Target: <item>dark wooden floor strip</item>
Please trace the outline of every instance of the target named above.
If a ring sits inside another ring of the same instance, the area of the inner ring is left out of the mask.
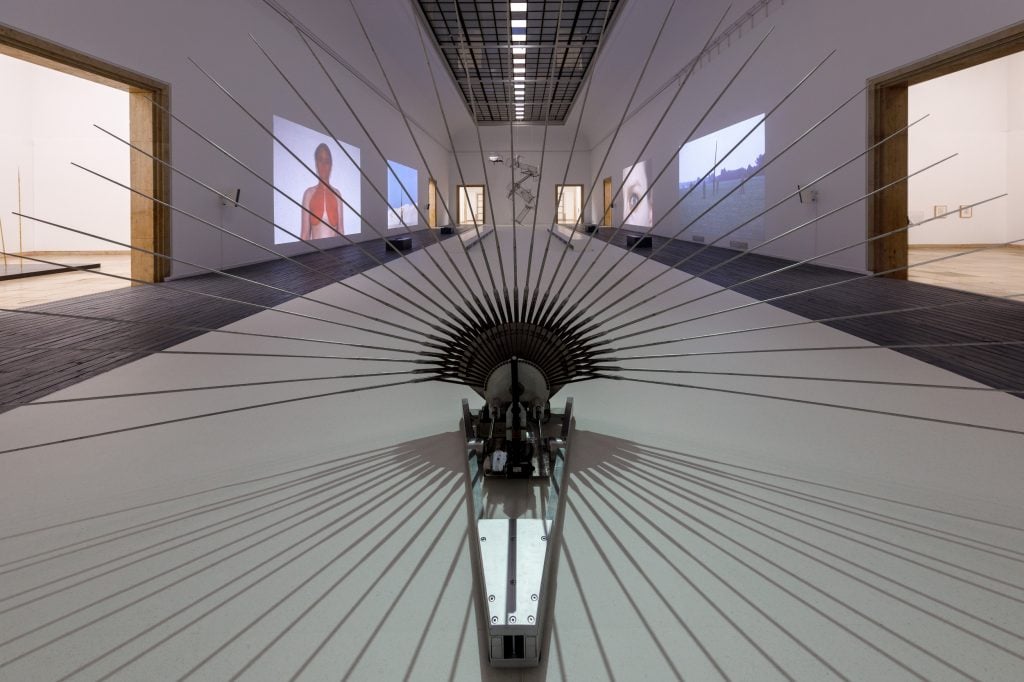
[[[1024,302],[1000,299],[916,282],[877,277],[851,281],[860,276],[850,272],[813,265],[804,265],[736,288],[738,293],[761,300],[839,281],[848,283],[774,302],[770,304],[806,318],[816,319],[902,308],[966,301],[970,303],[949,308],[885,315],[827,323],[832,327],[870,342],[882,345],[909,343],[952,343],[970,341],[1024,340]],[[1024,387],[1024,346],[912,349],[900,350],[904,354],[995,388],[1018,389]],[[727,287],[788,265],[791,261],[750,253],[702,277],[719,286]],[[652,259],[667,265],[673,265],[701,249],[703,245],[655,236],[653,248],[665,247]],[[737,251],[710,246],[705,250],[677,268],[690,274],[698,274],[736,255]],[[639,326],[646,327],[681,318],[675,313]],[[625,248],[625,231],[620,231],[612,243]],[[597,237],[608,241],[612,231],[603,228]],[[636,250],[637,255],[646,256],[652,250]]]

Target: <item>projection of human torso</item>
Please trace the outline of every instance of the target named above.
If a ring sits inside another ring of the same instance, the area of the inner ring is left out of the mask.
[[[343,233],[343,212],[340,192],[329,184],[333,161],[331,152],[327,144],[319,144],[314,154],[316,170],[319,181],[316,185],[305,190],[302,201],[301,236],[303,240],[320,239],[339,235]]]

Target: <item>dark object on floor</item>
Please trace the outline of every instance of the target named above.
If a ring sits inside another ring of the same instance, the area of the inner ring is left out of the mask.
[[[652,239],[650,235],[632,234],[626,234],[626,244],[627,248],[652,248]]]
[[[74,271],[79,268],[88,269],[100,269],[100,263],[78,263],[58,265],[54,265],[22,261],[11,256],[6,264],[0,261],[0,281]]]
[[[597,225],[595,224],[588,224],[585,226],[585,230],[587,234],[593,234],[597,229]]]
[[[409,251],[412,247],[412,239],[408,236],[403,236],[399,237],[393,237],[385,240],[385,250],[392,249],[396,251]]]
[[[445,235],[450,235],[454,233],[454,228],[450,225],[446,225],[439,228],[440,234]]]

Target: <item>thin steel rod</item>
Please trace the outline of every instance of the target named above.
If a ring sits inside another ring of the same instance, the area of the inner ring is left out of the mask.
[[[406,186],[397,173],[394,173],[390,162],[364,124],[361,117],[357,113],[334,78],[329,72],[310,42],[302,31],[298,31],[299,36],[325,76],[331,84],[335,91],[364,133],[379,156],[384,161],[407,196],[411,196]],[[483,306],[472,287],[445,248],[441,246],[441,250],[465,286],[466,290],[472,295],[476,307],[468,306],[480,322],[488,317],[487,311]],[[436,178],[418,141],[413,132],[407,115],[390,84],[390,79],[384,74],[392,93],[397,108],[404,122],[419,156],[430,179]],[[441,245],[441,238],[430,227],[428,218],[418,204],[414,203],[417,213],[423,220],[426,227],[434,238],[436,244]],[[446,214],[449,209],[447,204],[443,198],[443,193],[435,192],[435,199],[440,201]],[[470,259],[470,265],[483,291],[483,283],[478,274],[474,265]],[[411,234],[411,230],[402,217],[398,216],[407,232]],[[458,240],[468,260],[470,258],[463,242]],[[459,291],[461,297],[466,300],[464,293]],[[442,272],[446,279],[451,283],[446,273]],[[478,311],[483,311],[483,316],[478,315]],[[433,262],[433,257],[428,253]],[[459,289],[452,284],[453,288]]]
[[[641,160],[647,149],[680,95],[695,69],[690,69],[681,80],[668,104],[639,152],[630,167],[630,173]],[[696,63],[706,51],[714,39],[731,8],[731,3],[723,13],[719,21],[712,30],[701,50],[691,62]],[[607,247],[607,243],[598,253],[582,275],[573,289],[565,298],[569,300],[575,292],[578,287],[586,278],[595,264],[599,261]],[[625,219],[616,227],[608,241],[613,240],[625,223]],[[612,193],[612,197],[616,197],[625,185],[626,177]],[[595,229],[584,246],[584,250],[588,249],[596,233]],[[604,158],[598,168],[603,169],[611,148],[610,144]],[[594,286],[595,288],[608,273],[606,271]],[[594,181],[594,188],[601,174],[600,170]],[[565,280],[567,284],[572,273],[571,269]],[[630,210],[628,215],[632,215],[635,210]],[[689,140],[693,132],[685,139]]]
[[[131,398],[159,395],[187,393],[204,391],[299,383],[348,379],[369,378],[415,374],[425,374],[433,371],[428,369],[415,369],[411,370],[339,375],[294,379],[274,380],[171,389],[101,395],[75,398],[48,400],[42,400],[31,402],[10,402],[0,403],[0,407],[29,407],[64,404],[86,402],[100,400]]]
[[[77,266],[67,266],[69,269],[157,288],[164,290],[189,294],[257,308],[266,311],[271,311],[291,316],[379,335],[415,344],[425,343],[419,339],[410,338],[338,321],[286,310],[279,308],[187,288],[168,286],[164,283],[158,283]],[[29,220],[59,227],[71,232],[96,238],[106,242],[151,255],[161,255],[151,251],[87,233],[76,229],[58,225],[26,215]],[[249,283],[262,284],[246,278],[211,269],[210,272]],[[303,296],[295,296],[346,312],[351,312],[346,309]],[[25,259],[52,265],[61,265],[55,262],[33,257],[23,256]],[[389,323],[398,328],[417,334],[423,334],[428,340],[432,337],[420,331]],[[269,285],[264,286],[293,296],[293,292]],[[374,321],[381,321],[368,315],[359,315]],[[441,341],[440,337],[433,337],[434,342]],[[424,345],[438,347],[436,344],[427,343]],[[165,257],[176,262],[177,258]],[[185,261],[177,261],[190,265]]]
[[[746,373],[740,372],[674,369],[619,367],[612,371],[717,376],[775,379],[874,385],[918,388],[1010,393],[1024,393],[1024,389],[1016,388],[999,388],[987,386],[960,386],[944,384],[841,378],[777,374]],[[601,368],[607,371],[608,367]]]
[[[251,40],[327,134],[331,138],[340,140],[338,136],[316,110],[255,37],[250,34]],[[335,90],[388,168],[393,173],[390,163],[371,136],[341,90],[317,58],[323,72]],[[423,252],[447,282],[451,288],[459,294],[465,306],[467,312],[476,312],[460,289],[435,259],[431,251],[425,248]],[[347,150],[342,146],[344,153],[355,166],[363,179],[367,182],[384,204],[388,206],[388,198],[364,170],[360,164],[356,164]],[[413,236],[413,231],[400,215],[399,219],[408,236]],[[394,174],[403,192],[410,196],[404,183]],[[441,243],[437,233],[430,232],[436,243]],[[454,301],[449,301],[457,308],[458,304]],[[421,212],[417,205],[416,212]],[[455,270],[461,277],[461,272]],[[468,289],[468,283],[463,279]],[[447,251],[440,249],[447,255]],[[435,288],[440,289],[435,283]]]
[[[598,46],[586,76],[586,85],[578,110],[576,126],[568,155],[561,185],[563,189],[556,193],[556,209],[562,198],[562,194],[579,138],[585,111],[589,100],[593,78],[597,68],[598,59],[607,43],[607,22],[610,14],[611,4],[606,5],[605,15],[603,19],[601,35]],[[548,230],[541,262],[538,268],[537,281],[531,299],[527,321],[535,323],[547,315],[548,301],[551,293],[550,288],[545,290],[539,306],[537,302],[538,295],[541,290],[552,239],[552,231]]]
[[[772,297],[762,300],[694,317],[684,321],[699,320],[762,303],[777,301],[837,286],[908,270],[912,268],[996,248],[1011,246],[1024,240],[1024,238],[999,244],[985,246],[960,252],[950,255],[851,278]],[[852,248],[905,231],[911,228],[938,219],[933,217],[914,225],[909,225],[814,257],[784,267],[784,269],[790,269],[834,254]],[[639,332],[634,332],[609,339],[605,343],[610,343],[640,334],[675,326],[682,322],[675,322]],[[1003,194],[970,204],[971,208],[1008,196]],[[606,334],[638,322],[639,318],[611,328]]]
[[[989,297],[907,307],[805,320],[799,322],[795,322],[723,331],[690,336],[665,341],[634,345],[619,350],[632,349],[672,343],[679,343],[694,340],[786,328],[814,324],[826,324],[842,321],[867,318],[898,313],[920,312],[965,305],[982,305],[1009,301],[1011,299],[1024,297],[1024,292],[1000,297]]]
[[[228,150],[199,131],[169,109],[153,99],[147,98],[149,102],[209,145],[269,188],[300,208],[303,212],[313,217],[312,212],[295,199],[290,196],[238,158]],[[421,292],[400,274],[393,269],[388,262],[382,260],[359,242],[353,240],[343,233],[333,230],[337,235],[347,243],[356,248],[379,266],[386,270],[440,309],[446,315],[451,316],[447,311]],[[419,304],[413,303],[400,293],[363,271],[362,276],[366,278],[427,314],[432,316],[437,314],[427,310]]]
[[[158,157],[147,152],[121,137],[95,124],[96,128],[126,145],[134,151],[142,154],[211,193],[226,201],[230,201],[233,205],[265,223],[285,233],[342,265],[348,265],[335,254],[305,239],[254,210],[245,204],[230,197],[213,187]],[[326,271],[298,262],[302,267],[320,274],[334,282],[379,304],[407,316],[428,327],[440,331],[439,327],[428,320],[423,319],[385,299],[380,298],[337,278]],[[207,223],[207,226],[249,243],[253,242],[221,227]],[[428,315],[433,315],[421,306],[389,289],[387,290]],[[291,260],[291,258],[277,251],[269,251],[280,258]],[[449,320],[441,320],[442,323],[455,327]],[[371,282],[379,283],[364,274]],[[257,244],[260,248],[267,249]]]
[[[441,116],[452,152],[461,185],[464,189],[466,185],[461,163],[456,148],[445,108],[440,95],[430,56],[427,50],[422,28],[418,22],[414,22],[421,49]],[[500,296],[489,261],[485,257],[484,262],[491,285],[493,297],[493,308],[491,304],[491,298],[487,296],[482,284],[482,293],[487,301],[495,320],[499,318]],[[475,209],[467,200],[470,211],[470,216],[478,244],[483,240],[480,230],[480,221],[477,220]],[[454,218],[448,208],[448,220],[456,225],[459,221],[458,210],[462,197],[456,196],[456,214]],[[471,267],[479,280],[481,279],[467,247],[462,243],[463,250]]]
[[[516,201],[517,194],[515,180],[516,162],[514,126],[514,89],[510,82],[505,84],[508,91],[509,113],[510,167],[510,192],[512,227],[512,261],[511,265],[513,277],[512,310],[510,317],[512,322],[519,322],[518,249]],[[514,74],[512,44],[511,10],[506,13],[506,28],[510,39],[507,44],[509,64],[509,73]],[[536,202],[539,206],[540,190],[540,184],[538,180],[538,188]],[[536,213],[538,206],[534,206],[534,212]],[[554,53],[552,53],[552,63],[554,59]]]
[[[88,439],[136,431],[149,428],[180,423],[200,419],[236,413],[265,407],[278,406],[298,402],[384,388],[403,386],[431,381],[428,377],[348,389],[261,403],[240,407],[226,409],[195,415],[164,420],[110,430],[79,436],[70,437],[32,445],[22,446],[0,450],[1,455],[82,441]]]
[[[748,349],[716,351],[701,351],[635,356],[618,356],[601,359],[606,362],[621,362],[639,360],[717,356],[722,355],[736,355],[799,352],[818,352],[854,350],[898,350],[991,347],[1013,346],[1024,345],[1024,340],[991,340],[987,341],[973,341],[951,342],[853,345]],[[631,350],[656,344],[643,344],[618,350]],[[802,325],[816,322],[809,321]]]
[[[805,186],[803,190],[810,188],[886,143],[897,136],[903,134],[911,127],[922,121],[930,115],[926,114],[920,118],[863,150],[840,164],[820,175]],[[672,265],[666,270],[653,277],[591,315],[591,319],[596,318],[625,299],[673,269],[677,268],[705,249],[701,248],[692,255],[684,257]],[[753,221],[763,216],[799,194],[801,190],[797,189],[784,197],[769,207],[743,222],[722,236],[727,236]],[[595,299],[595,303],[613,290],[638,268],[634,267],[610,286]],[[747,253],[761,247],[763,243],[743,252]],[[664,248],[664,244],[658,247],[659,252]],[[717,243],[721,239],[716,239],[712,244]],[[649,262],[650,258],[643,261]]]
[[[1024,430],[1021,430],[936,418],[840,404],[730,389],[625,377],[611,376],[601,376],[602,379],[625,381],[631,382],[722,393],[737,396],[761,398],[812,406],[827,407],[863,413],[908,419],[1015,435],[1024,436]]]
[[[138,347],[102,347],[15,345],[0,344],[0,350],[13,350],[33,353],[37,351],[62,352],[99,352],[111,354],[166,355],[248,357],[302,359],[385,362],[417,364],[436,364],[432,360],[419,359],[374,357],[356,357],[325,355],[312,355],[277,353],[255,353],[220,351],[191,351],[164,349],[153,349]],[[2,309],[0,312],[17,312],[17,309]],[[99,318],[103,321],[118,321]]]
[[[245,336],[311,343],[315,343],[419,355],[423,356],[430,355],[420,350],[392,348],[326,339],[316,339],[231,330],[189,325],[180,325],[139,320],[128,320],[115,318],[51,312],[35,310],[0,308],[0,313],[11,313],[28,315],[101,322],[130,325],[155,327],[159,328]]]
[[[835,54],[834,50],[812,69],[781,99],[766,113],[758,124],[752,128],[731,148],[695,183],[645,232],[644,236],[650,236],[656,227],[700,185],[721,165],[725,163],[729,156],[759,128],[767,125],[767,120],[819,70]],[[861,88],[804,132],[766,162],[759,167],[758,171],[749,175],[723,196],[669,238],[675,239],[743,187],[754,178],[761,174],[776,161],[784,156],[819,127],[828,121],[863,93],[866,88]],[[666,247],[662,244],[654,249],[644,258],[595,299],[595,303],[638,269],[651,260]],[[740,229],[745,225],[783,203],[780,201],[722,235],[702,248],[709,248]],[[604,272],[589,291],[593,291],[629,254],[636,251],[639,241],[626,250],[613,265]],[[617,233],[618,228],[604,244],[599,255],[604,253]],[[676,156],[672,156],[662,172],[677,158],[679,153],[690,137],[677,150]],[[582,276],[568,296],[571,296],[582,282]],[[588,292],[584,292],[577,306],[587,297]],[[624,220],[619,229],[625,224]],[[694,134],[695,128],[690,135]]]
[[[313,178],[319,178],[315,170],[286,144],[262,121],[250,111],[215,78],[199,64],[190,58],[189,61],[202,73],[244,113],[252,121],[303,167]],[[446,300],[453,308],[458,309],[457,305],[440,286],[429,277],[413,262],[403,252],[395,250],[401,260],[416,272]],[[387,237],[373,223],[369,221],[333,188],[328,185],[328,188],[334,196],[357,215],[363,224],[367,225],[377,236],[386,241]],[[425,298],[440,309],[446,314],[450,312],[424,293],[421,289],[416,289]],[[338,146],[351,163],[359,167],[343,144]],[[331,230],[337,234],[342,234],[332,226],[328,225]],[[407,286],[411,286],[407,281]]]

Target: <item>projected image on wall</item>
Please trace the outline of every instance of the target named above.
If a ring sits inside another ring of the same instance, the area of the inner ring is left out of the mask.
[[[690,193],[681,203],[682,225],[687,225],[749,178],[741,187],[687,229],[686,234],[703,236],[709,241],[726,233],[765,209],[765,180],[762,175],[752,176],[759,171],[764,160],[765,138],[764,113],[689,142],[679,151],[679,189],[682,194]],[[728,241],[753,243],[764,241],[763,218],[757,218],[731,235]],[[751,134],[740,144],[741,139],[753,130]]]
[[[275,223],[305,240],[315,240],[360,233],[360,194],[359,149],[278,116],[274,116],[273,123],[274,135],[284,144],[274,143],[273,170],[273,182],[282,192],[275,192],[274,207]],[[280,229],[275,229],[275,244],[299,241],[296,237]],[[301,163],[293,157],[289,150],[301,159]]]
[[[388,161],[387,185],[388,209],[388,228],[396,228],[405,225],[414,228],[418,223],[418,216],[416,207],[418,174],[417,170],[392,161]]]
[[[623,170],[622,202],[624,223],[640,227],[652,227],[654,222],[652,196],[649,190],[650,160],[645,160]]]

